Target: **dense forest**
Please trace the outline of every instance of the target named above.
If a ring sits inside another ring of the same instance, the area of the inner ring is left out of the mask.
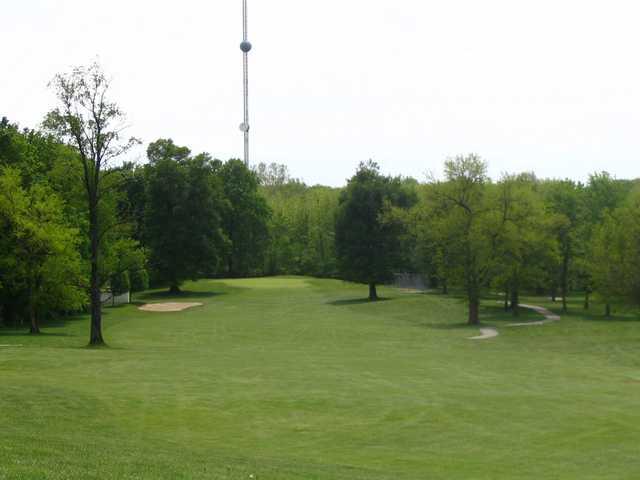
[[[465,292],[469,307],[469,323],[478,323],[480,298],[486,291],[504,292],[505,306],[518,315],[519,296],[525,292],[547,293],[565,305],[570,292],[583,293],[585,309],[594,294],[607,306],[603,314],[609,316],[613,305],[640,301],[640,183],[635,180],[618,180],[604,172],[592,174],[587,182],[537,178],[532,171],[489,179],[486,162],[473,154],[446,159],[444,178],[416,179],[383,175],[375,162],[363,162],[344,188],[310,186],[290,176],[286,166],[260,164],[249,170],[239,159],[222,161],[207,153],[196,153],[165,138],[147,145],[147,161],[136,165],[122,160],[136,139],[120,139],[116,121],[122,116],[116,105],[105,100],[109,85],[96,66],[57,77],[56,89],[60,103],[37,129],[22,128],[4,117],[0,123],[0,326],[24,327],[37,334],[42,320],[86,310],[93,314],[91,343],[101,343],[99,304],[96,295],[106,291],[115,294],[163,286],[178,294],[185,280],[207,277],[236,277],[290,274],[341,278],[368,284],[370,300],[377,299],[376,284],[389,282],[398,271],[424,274],[430,286],[446,293],[452,288]]]

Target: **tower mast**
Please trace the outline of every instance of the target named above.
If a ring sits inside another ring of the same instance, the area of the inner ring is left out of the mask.
[[[247,17],[247,0],[242,0],[243,20],[243,40],[240,45],[240,48],[243,53],[243,82],[244,120],[239,129],[243,132],[244,138],[244,161],[246,166],[249,167],[249,117],[248,94],[248,54],[252,47],[251,43],[248,40],[248,32],[247,28],[248,24]]]

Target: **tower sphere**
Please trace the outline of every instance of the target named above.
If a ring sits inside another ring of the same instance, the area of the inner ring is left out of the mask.
[[[240,50],[241,48],[242,52],[247,53],[252,49],[252,47],[251,43],[247,41],[243,41],[240,45]]]

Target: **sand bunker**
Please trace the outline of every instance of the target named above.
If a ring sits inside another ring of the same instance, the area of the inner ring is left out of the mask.
[[[202,306],[202,303],[183,303],[171,302],[169,303],[160,303],[146,304],[140,307],[139,306],[139,310],[151,312],[179,312],[193,307]]]

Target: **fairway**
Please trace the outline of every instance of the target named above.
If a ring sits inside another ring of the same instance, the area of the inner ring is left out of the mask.
[[[277,277],[264,279],[208,280],[184,284],[185,294],[175,297],[156,291],[134,296],[136,304],[104,310],[106,348],[87,349],[88,316],[43,326],[42,337],[0,328],[0,479],[448,479],[636,479],[640,477],[640,322],[622,316],[609,320],[597,316],[563,315],[560,321],[542,325],[508,328],[514,319],[494,300],[484,302],[480,320],[499,329],[499,337],[472,342],[479,329],[466,326],[466,305],[454,296],[408,293],[391,288],[380,288],[381,302],[365,302],[366,286],[300,277]],[[192,302],[204,305],[180,312],[148,312],[137,310],[143,303]],[[548,300],[527,297],[526,303],[560,311]],[[518,321],[542,321],[541,314],[524,310]]]

